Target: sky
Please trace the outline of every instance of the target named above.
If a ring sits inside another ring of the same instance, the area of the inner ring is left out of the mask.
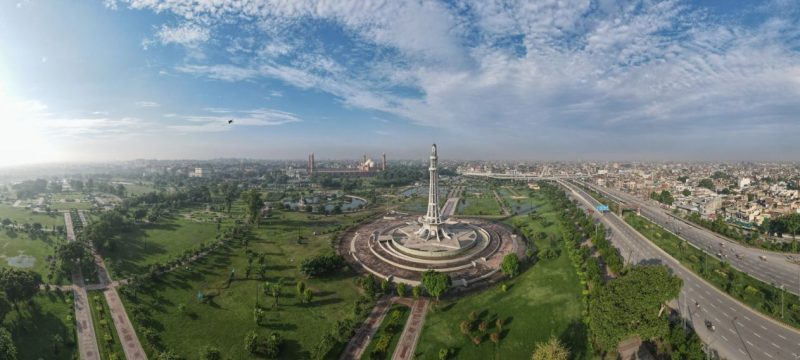
[[[749,1],[473,0],[454,1],[152,0],[64,1],[0,0],[0,165],[61,161],[100,161],[144,158],[177,159],[237,158],[302,159],[314,151],[317,159],[379,157],[384,151],[389,159],[424,158],[430,143],[438,142],[442,159],[574,160],[759,160],[797,161],[800,150],[800,5],[790,0]]]

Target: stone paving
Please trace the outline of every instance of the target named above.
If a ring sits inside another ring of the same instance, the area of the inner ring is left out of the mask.
[[[415,351],[417,343],[421,334],[429,302],[429,300],[425,298],[420,298],[414,302],[410,315],[405,326],[399,342],[392,357],[393,360],[407,360],[415,358]]]
[[[387,298],[383,297],[378,302],[362,325],[356,331],[355,335],[348,344],[345,350],[340,357],[341,360],[360,359],[380,325],[391,306],[392,302]]]
[[[84,360],[89,360],[100,359],[98,343],[93,324],[88,296],[82,275],[79,268],[73,270],[72,276],[74,300],[75,317],[77,333],[77,339],[79,350],[80,358]],[[71,216],[68,211],[64,215],[67,233],[67,238],[70,242],[75,241],[75,236]]]

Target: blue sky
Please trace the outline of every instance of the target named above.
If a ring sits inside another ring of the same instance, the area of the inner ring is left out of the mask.
[[[443,158],[563,160],[608,159],[701,160],[797,160],[800,149],[800,6],[789,0],[756,2],[563,0],[559,1],[332,1],[122,0],[65,2],[22,0],[0,2],[0,151],[9,155],[0,164],[42,161],[94,161],[142,158],[210,158],[217,157],[302,158],[313,150],[319,158],[355,158],[365,152],[374,156],[386,151],[390,158],[422,158],[430,142],[440,143]]]

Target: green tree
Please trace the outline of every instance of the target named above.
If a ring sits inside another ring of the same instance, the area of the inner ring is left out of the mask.
[[[714,181],[709,178],[704,178],[706,179],[702,179],[699,183],[699,187],[707,188],[708,189],[714,191],[715,189],[715,187],[713,182]]]
[[[538,343],[535,348],[532,358],[534,360],[568,360],[570,356],[570,352],[562,342],[558,338],[552,337],[546,342]]]
[[[512,278],[518,274],[520,265],[518,257],[516,253],[508,253],[503,259],[501,266],[501,271],[506,275]]]
[[[305,289],[302,295],[303,297],[303,302],[307,304],[311,303],[311,302],[313,298],[313,293],[311,289]]]
[[[398,282],[396,286],[396,290],[399,297],[405,297],[407,288],[406,287],[405,283],[399,282]]]
[[[445,273],[441,273],[431,269],[422,274],[422,283],[427,291],[438,300],[441,295],[451,286],[451,279],[449,275]]]
[[[604,350],[610,350],[616,347],[620,341],[632,336],[637,335],[644,339],[652,339],[668,335],[669,329],[667,319],[660,317],[663,304],[677,296],[682,285],[682,280],[671,274],[668,268],[664,266],[638,266],[633,268],[624,275],[607,283],[604,287],[599,288],[589,301],[589,327],[596,343]]]
[[[17,351],[11,335],[4,327],[0,327],[0,359],[9,360],[17,360]]]
[[[251,354],[255,354],[257,352],[259,339],[258,334],[254,331],[249,331],[245,336],[244,340],[244,344],[245,350]]]
[[[18,303],[30,300],[36,293],[43,282],[39,274],[29,270],[24,270],[4,268],[0,270],[0,290],[5,292],[7,299],[16,307]]]
[[[245,201],[248,220],[249,223],[258,226],[260,221],[260,212],[263,207],[264,203],[263,199],[261,197],[261,193],[257,190],[253,189],[243,194],[243,200]]]
[[[222,360],[222,356],[220,350],[215,347],[206,345],[208,346],[203,347],[200,352],[200,359],[203,360]]]
[[[689,189],[685,189],[682,191],[682,195],[685,196],[689,196],[691,195],[691,191]]]

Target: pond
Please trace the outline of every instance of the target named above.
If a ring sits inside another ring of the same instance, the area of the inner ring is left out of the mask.
[[[14,257],[8,258],[7,262],[9,266],[17,268],[32,268],[35,264],[36,258],[29,255],[21,254]]]
[[[366,200],[358,197],[348,196],[337,197],[339,198],[313,196],[303,198],[305,205],[311,205],[317,208],[317,205],[324,204],[324,208],[326,212],[331,212],[336,205],[340,205],[343,212],[351,212],[356,211],[362,208],[367,204]],[[300,207],[300,202],[286,198],[282,200],[283,206],[289,205],[292,210],[298,210]]]

